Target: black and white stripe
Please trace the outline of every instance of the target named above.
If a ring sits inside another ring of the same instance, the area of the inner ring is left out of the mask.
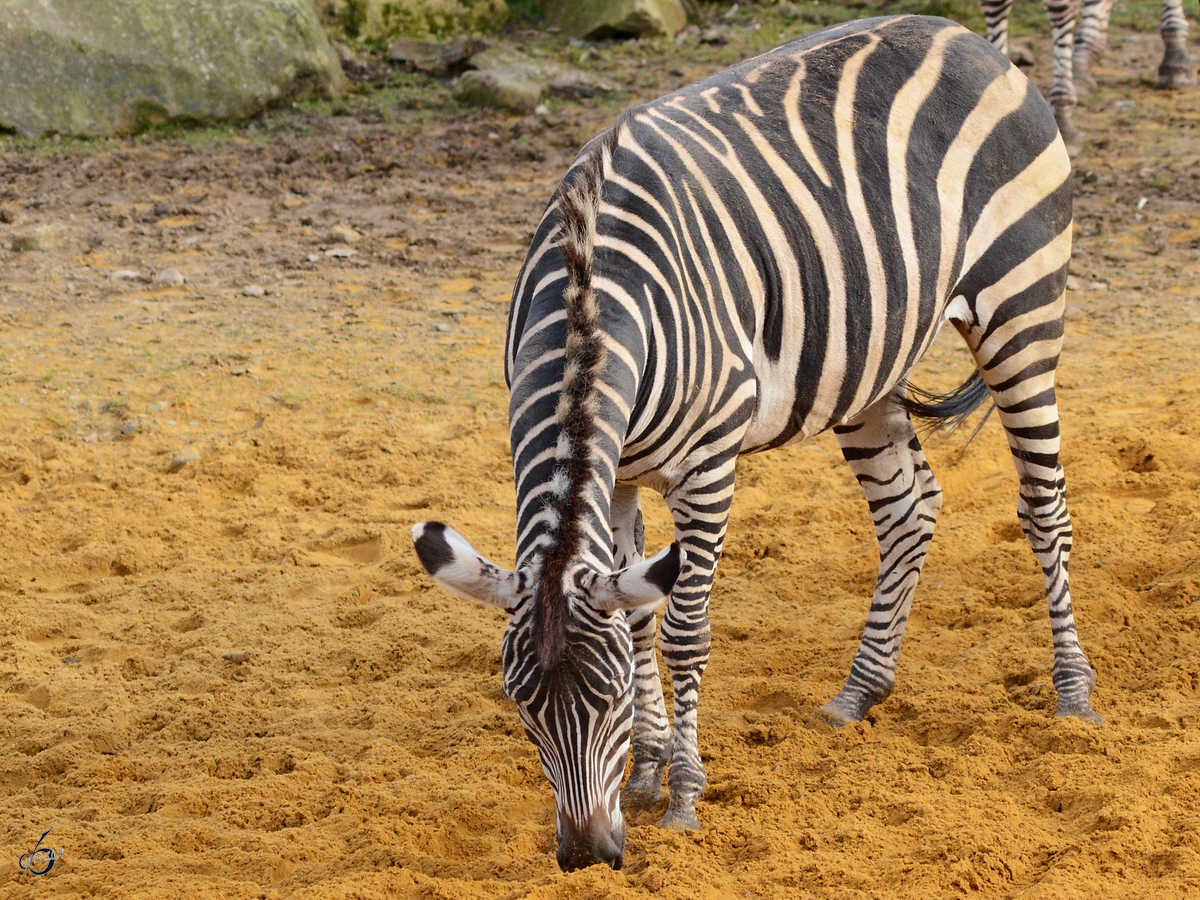
[[[1091,65],[1103,54],[1107,45],[1107,33],[1114,0],[1052,0],[1043,0],[1050,23],[1054,52],[1053,81],[1049,98],[1065,139],[1070,142],[1077,138],[1070,111],[1077,103],[1077,88],[1092,89]],[[1164,46],[1164,55],[1158,70],[1158,87],[1177,88],[1195,84],[1195,74],[1186,46],[1188,31],[1182,0],[1163,0],[1160,22],[1160,33]],[[1008,22],[1013,0],[981,0],[989,39],[1003,53],[1008,53]]]
[[[511,613],[504,641],[505,680],[558,798],[559,862],[567,869],[602,860],[619,866],[624,827],[616,797],[633,727],[633,768],[622,797],[640,808],[658,802],[666,769],[671,799],[661,825],[696,828],[696,802],[706,783],[696,728],[699,685],[709,657],[708,597],[726,533],[737,456],[796,442],[832,427],[871,507],[880,546],[880,571],[864,634],[845,687],[821,711],[835,724],[856,720],[890,692],[913,593],[942,499],[908,415],[957,416],[993,398],[1020,477],[1019,516],[1046,575],[1060,714],[1095,719],[1088,700],[1094,677],[1076,639],[1067,579],[1071,527],[1065,504],[1053,381],[1062,337],[1063,294],[1071,241],[1069,162],[1049,107],[1024,77],[987,42],[945,19],[900,17],[860,21],[817,32],[627,113],[581,152],[543,216],[515,288],[505,353],[517,508],[517,571],[504,574],[443,525],[426,522],[413,529],[419,555],[440,582]],[[963,335],[979,370],[957,393],[930,401],[905,397],[906,378],[947,320]],[[662,493],[674,519],[676,544],[644,561],[638,486]],[[666,713],[655,655],[655,603],[668,594],[660,647],[673,686],[673,731]]]

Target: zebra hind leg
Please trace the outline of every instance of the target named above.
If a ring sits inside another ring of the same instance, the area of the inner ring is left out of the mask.
[[[971,322],[954,321],[970,347],[980,371],[991,393],[1007,436],[1019,481],[1018,518],[1043,572],[1055,655],[1051,676],[1058,694],[1057,714],[1099,723],[1102,719],[1091,709],[1090,696],[1096,677],[1081,648],[1076,631],[1069,586],[1068,569],[1073,533],[1067,506],[1063,470],[1059,462],[1060,430],[1054,383],[1057,363],[1062,344],[1062,280],[1044,277],[1023,293],[1025,304],[1015,305],[1005,302],[976,303]],[[1039,271],[1046,263],[1035,254],[1024,265],[1030,273]],[[1042,285],[1040,304],[1035,286]]]
[[[621,795],[622,806],[627,809],[644,811],[652,808],[664,798],[662,785],[671,750],[671,733],[666,713],[656,651],[656,618],[654,610],[634,609],[625,613],[632,637],[634,650],[634,719],[632,749],[632,768]],[[641,561],[644,556],[644,534],[638,489],[633,485],[616,485],[612,506],[615,568],[623,568]]]
[[[880,560],[878,576],[864,633],[845,686],[817,714],[822,721],[838,726],[862,719],[870,707],[886,698],[894,686],[898,656],[913,597],[941,505],[941,490],[925,458],[908,413],[891,394],[834,430],[845,458],[861,486],[871,512],[879,545]]]

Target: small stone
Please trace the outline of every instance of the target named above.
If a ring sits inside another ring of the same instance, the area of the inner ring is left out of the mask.
[[[458,102],[473,106],[506,109],[520,113],[533,112],[548,88],[548,82],[535,67],[518,64],[467,72],[458,81],[452,93]]]
[[[198,462],[201,457],[199,450],[193,445],[188,445],[173,457],[168,468],[169,473],[176,473],[190,463]]]
[[[449,326],[445,323],[438,322],[433,326],[434,330],[440,332],[447,332],[450,330]]]
[[[139,280],[142,276],[140,271],[135,269],[120,269],[113,272],[109,277],[113,280]]]
[[[539,104],[533,111],[536,116],[543,117],[549,115],[549,107],[545,104]]]
[[[345,258],[350,257],[356,254],[355,250],[345,247],[336,247],[325,250],[326,257]]]
[[[320,258],[319,254],[308,254],[306,258],[309,263],[315,263],[319,262]]]
[[[224,654],[222,658],[228,661],[239,664],[246,662],[253,656],[253,652],[248,650],[236,651]]]
[[[263,297],[267,292],[261,285],[255,284],[248,284],[242,290],[242,295],[250,297]]]
[[[471,56],[483,49],[485,45],[478,38],[461,36],[444,43],[440,43],[410,38],[399,38],[389,45],[387,55],[389,60],[405,64],[419,71],[438,74],[444,73],[454,68],[462,67]]]
[[[332,227],[329,232],[329,240],[336,242],[350,244],[355,244],[362,240],[362,235],[350,226],[344,224],[340,224]]]
[[[1015,41],[1010,41],[1008,54],[1011,62],[1015,65],[1021,67],[1029,67],[1036,64],[1036,58],[1032,43],[1027,40],[1017,40]]]
[[[575,69],[560,68],[550,73],[549,92],[552,96],[567,99],[589,98],[601,95],[615,93],[618,89],[616,84],[601,77]]]
[[[185,278],[179,270],[173,267],[160,271],[155,277],[155,281],[162,284],[177,285],[185,283]]]
[[[12,249],[19,252],[53,250],[60,247],[66,235],[66,227],[60,223],[51,223],[36,227],[30,231],[16,235],[12,239]]]
[[[1078,278],[1073,275],[1068,275],[1066,282],[1066,289],[1072,291],[1077,291],[1081,289],[1081,284]]]

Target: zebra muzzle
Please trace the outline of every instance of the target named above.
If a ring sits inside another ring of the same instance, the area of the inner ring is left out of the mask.
[[[593,865],[604,864],[618,870],[622,868],[625,831],[623,819],[614,826],[610,818],[603,810],[597,810],[582,824],[575,823],[568,816],[560,816],[558,839],[557,861],[564,872],[570,872]]]

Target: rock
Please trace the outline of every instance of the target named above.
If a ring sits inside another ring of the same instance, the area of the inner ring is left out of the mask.
[[[249,297],[263,297],[267,292],[261,285],[255,284],[248,284],[242,290],[242,295]]]
[[[438,74],[463,66],[471,56],[486,48],[482,40],[474,37],[460,36],[442,43],[410,38],[401,38],[395,41],[389,46],[387,56],[389,60],[405,64],[419,71]]]
[[[618,87],[605,79],[551,62],[535,59],[508,47],[497,46],[488,48],[472,56],[468,63],[476,69],[463,74],[453,92],[455,99],[470,105],[502,108],[524,113],[535,112],[546,93],[569,99],[614,92]]]
[[[26,233],[13,236],[11,246],[14,251],[44,251],[57,249],[62,243],[67,233],[65,226],[60,223],[51,223],[39,226]]]
[[[678,0],[550,0],[545,7],[547,23],[562,30],[568,36],[595,40],[630,37],[659,36],[673,37],[685,27],[687,19],[683,4]]]
[[[339,92],[343,78],[337,56],[324,33],[311,0],[223,0],[219,3],[196,0],[55,0],[54,4],[33,0],[5,0],[0,11],[0,126],[30,137],[50,133],[91,136],[136,132],[153,124],[237,119],[256,114],[266,106],[312,95],[331,95]]]
[[[113,280],[139,280],[143,277],[141,271],[134,269],[120,269],[111,273],[110,278]]]
[[[201,457],[199,450],[193,445],[188,445],[173,457],[168,468],[168,473],[174,473],[179,471],[187,465],[199,461]]]
[[[155,277],[154,281],[161,284],[174,285],[180,285],[185,283],[185,278],[179,270],[173,267],[160,271]]]
[[[336,242],[350,244],[355,244],[362,240],[362,235],[358,232],[349,226],[344,224],[340,224],[332,227],[329,232],[329,240]]]
[[[1008,55],[1010,60],[1014,65],[1022,67],[1030,67],[1036,64],[1036,58],[1032,42],[1026,39],[1010,41],[1008,51]]]
[[[507,21],[509,11],[505,0],[320,0],[321,17],[330,30],[352,40],[390,40],[402,35],[421,38],[433,35],[465,34],[494,31]]]
[[[1068,275],[1066,282],[1066,289],[1070,291],[1076,291],[1080,290],[1082,286],[1080,281],[1075,275]]]
[[[325,250],[325,257],[342,258],[347,258],[355,255],[357,251],[346,247],[336,247]]]
[[[527,113],[534,111],[548,87],[548,83],[533,70],[516,67],[501,67],[497,68],[466,72],[455,85],[453,96],[457,101],[470,105],[506,109],[516,112]]]
[[[249,661],[253,657],[253,652],[248,650],[236,651],[223,654],[222,658],[228,661],[239,664]]]
[[[551,95],[565,99],[587,98],[616,92],[619,88],[613,82],[580,70],[560,68],[551,74],[548,88]]]

